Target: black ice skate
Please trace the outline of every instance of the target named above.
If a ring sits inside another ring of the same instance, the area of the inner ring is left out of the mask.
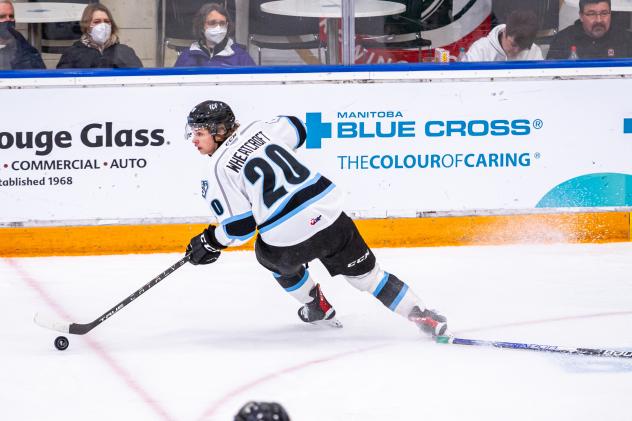
[[[314,287],[313,287],[309,294],[313,299],[312,301],[302,306],[298,311],[298,315],[301,320],[305,322],[320,325],[326,325],[334,327],[342,327],[342,324],[335,317],[335,311],[334,309],[324,296],[320,288],[319,283]]]
[[[413,322],[419,327],[421,331],[429,335],[436,336],[444,335],[447,329],[447,318],[441,315],[432,310],[426,309],[422,311],[416,305],[409,314],[408,319]]]

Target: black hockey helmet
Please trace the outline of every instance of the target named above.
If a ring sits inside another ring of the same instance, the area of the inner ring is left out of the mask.
[[[289,415],[284,408],[280,404],[273,402],[258,402],[252,401],[245,404],[234,417],[234,421],[290,421]]]
[[[218,134],[222,135],[232,131],[236,125],[235,115],[229,105],[221,101],[207,100],[196,105],[190,112],[187,118],[187,127],[191,129],[202,128],[208,129],[210,134],[214,135]],[[223,123],[223,128],[219,127]]]

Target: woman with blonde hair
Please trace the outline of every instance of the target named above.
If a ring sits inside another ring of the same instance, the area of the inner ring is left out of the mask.
[[[84,10],[80,23],[82,34],[81,38],[70,47],[62,56],[56,68],[139,68],[144,66],[131,47],[120,43],[118,35],[118,28],[108,8],[102,4],[96,3],[87,6]]]

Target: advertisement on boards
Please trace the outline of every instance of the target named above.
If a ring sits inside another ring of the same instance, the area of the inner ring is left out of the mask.
[[[9,225],[79,221],[106,223],[128,220],[155,221],[197,221],[211,215],[201,198],[200,176],[209,170],[206,159],[183,137],[187,114],[198,103],[208,99],[224,100],[232,107],[240,124],[292,114],[304,121],[309,136],[298,157],[317,168],[345,192],[345,210],[359,217],[413,216],[421,212],[496,210],[527,210],[542,207],[632,206],[632,193],[627,187],[632,168],[632,116],[624,96],[617,94],[631,89],[629,79],[601,79],[589,80],[545,80],[461,81],[423,83],[416,81],[390,81],[386,83],[335,83],[190,85],[53,87],[1,91],[0,100],[12,106],[4,109],[0,138],[0,224]]]

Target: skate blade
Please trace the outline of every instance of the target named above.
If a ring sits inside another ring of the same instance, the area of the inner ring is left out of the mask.
[[[338,328],[342,328],[343,326],[341,322],[336,318],[335,317],[327,320],[322,320],[311,322],[309,323],[318,326],[322,326]]]

